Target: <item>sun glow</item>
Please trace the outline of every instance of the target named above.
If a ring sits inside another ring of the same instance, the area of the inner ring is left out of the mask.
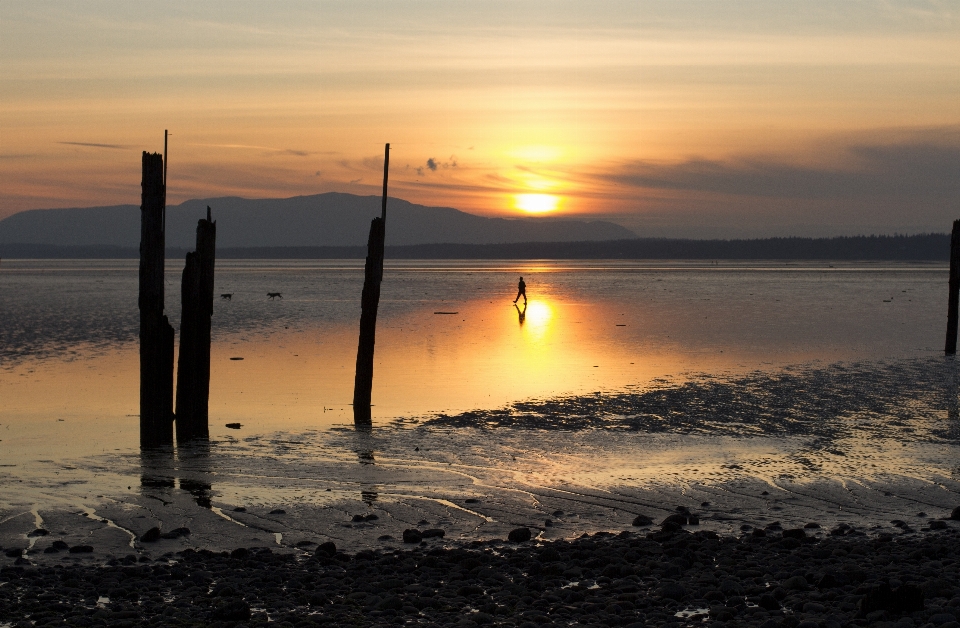
[[[520,194],[515,196],[515,204],[516,208],[529,213],[544,213],[556,210],[560,200],[558,196],[547,194]]]

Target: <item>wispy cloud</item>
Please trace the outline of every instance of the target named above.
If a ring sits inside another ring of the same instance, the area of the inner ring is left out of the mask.
[[[97,143],[83,142],[61,141],[57,144],[96,148],[120,150],[128,150],[132,148],[132,146],[124,145]]]

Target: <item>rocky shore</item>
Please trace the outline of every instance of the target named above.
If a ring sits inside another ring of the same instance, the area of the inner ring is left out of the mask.
[[[152,558],[143,555],[100,561],[87,558],[88,553],[64,551],[61,564],[36,567],[26,556],[8,557],[0,570],[0,626],[250,626],[271,624],[275,626],[514,626],[519,627],[589,625],[616,626],[741,626],[805,628],[849,626],[956,627],[960,612],[960,529],[953,520],[930,520],[918,531],[903,523],[898,534],[874,533],[844,524],[828,531],[812,523],[804,528],[783,529],[778,523],[744,529],[738,538],[699,528],[688,513],[680,511],[656,527],[643,526],[616,534],[603,532],[574,539],[539,542],[519,529],[510,534],[513,539],[449,544],[438,530],[426,535],[408,531],[403,548],[345,553],[330,543],[300,542],[298,549],[279,552],[263,547],[237,548],[231,552],[187,549]]]

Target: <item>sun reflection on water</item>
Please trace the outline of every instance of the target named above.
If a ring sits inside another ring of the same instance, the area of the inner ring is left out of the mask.
[[[540,341],[545,337],[550,329],[550,324],[553,317],[553,309],[549,303],[541,300],[531,300],[522,309],[524,321],[523,320],[525,333],[532,341]]]

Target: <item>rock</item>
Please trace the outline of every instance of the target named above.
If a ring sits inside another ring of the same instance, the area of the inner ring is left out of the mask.
[[[233,508],[233,512],[236,512],[241,513],[246,512],[246,508],[241,506],[240,506]]]
[[[960,506],[958,506],[953,509],[950,516],[950,519],[955,520],[960,520]]]
[[[380,602],[376,607],[380,610],[391,610],[398,611],[402,609],[404,605],[402,600],[397,596],[390,596]]]
[[[247,557],[250,553],[247,548],[240,547],[233,550],[230,554],[231,558],[238,559],[242,559]]]
[[[336,545],[332,542],[328,541],[320,544],[315,551],[315,554],[325,556],[331,557],[337,554],[337,550]]]
[[[479,499],[473,498],[469,498],[464,500],[466,504],[474,504],[479,503]]]
[[[369,514],[365,516],[364,520],[367,521],[372,521],[377,520],[379,519],[378,515],[374,514]]]
[[[742,596],[743,592],[741,586],[736,580],[730,579],[725,579],[720,586],[720,590],[726,597],[738,596]]]
[[[160,538],[165,539],[176,539],[181,537],[190,535],[190,530],[185,527],[179,527],[174,529],[169,532],[160,534]]]
[[[241,599],[230,599],[215,606],[211,614],[211,618],[215,620],[226,621],[245,621],[251,619],[251,610],[249,604]]]
[[[158,541],[161,536],[160,528],[156,527],[151,528],[142,535],[139,540],[142,542],[152,543]]]
[[[46,553],[50,554],[55,553],[59,553],[60,550],[57,549],[51,546],[44,549],[43,552]]]
[[[807,538],[804,530],[799,528],[795,529],[789,529],[783,530],[782,534],[783,538],[790,538],[800,540],[804,540]]]
[[[552,527],[553,525],[553,521],[550,519],[546,519],[544,523],[544,526],[547,527]]]
[[[296,547],[308,547],[314,545],[315,545],[315,543],[311,541],[307,540],[302,540],[296,543]]]
[[[92,553],[94,548],[89,545],[78,545],[69,548],[69,553]]]
[[[402,535],[402,539],[404,543],[420,543],[423,538],[422,534],[419,530],[415,529],[405,529]]]
[[[69,548],[68,544],[61,540],[57,540],[52,543],[51,547],[52,547],[58,550],[68,550]]]
[[[661,524],[662,525],[669,523],[674,523],[680,526],[687,525],[688,519],[687,515],[676,513],[668,516]]]
[[[935,520],[929,522],[929,526],[930,530],[940,530],[947,529],[947,525],[945,521]]]
[[[751,535],[755,537],[766,537],[766,531],[763,529],[757,528],[752,531]]]
[[[271,510],[268,514],[273,515],[285,515],[286,511],[282,509],[273,509],[275,510]]]
[[[233,422],[235,423],[228,423],[224,426],[230,429],[239,429],[243,426],[239,423]]]
[[[758,606],[768,611],[780,610],[780,604],[773,595],[767,594],[762,594],[758,602]]]
[[[38,528],[27,534],[28,537],[39,537],[48,535],[49,533],[46,529]]]
[[[21,549],[8,549],[4,551],[5,556],[13,558],[19,557],[23,554]]]
[[[564,515],[564,511],[560,510],[556,510],[552,513],[554,517],[563,517]]]
[[[806,529],[817,529],[821,528],[820,524],[813,522],[811,522],[804,525],[805,530]]]
[[[661,597],[677,601],[681,601],[686,594],[686,591],[683,586],[675,583],[668,583],[663,585],[656,590],[656,593]]]
[[[664,521],[661,527],[662,531],[669,533],[681,531],[683,526],[675,521]]]
[[[354,522],[362,522],[366,521],[365,515],[357,514],[352,517],[351,521]]]
[[[530,529],[526,527],[522,527],[513,530],[509,532],[508,537],[509,541],[518,543],[525,542],[530,540],[532,535]]]
[[[863,618],[876,611],[887,611],[893,613],[910,613],[924,609],[924,592],[916,585],[908,584],[892,589],[888,583],[884,582],[871,588],[860,600],[857,616]]]
[[[806,578],[803,576],[798,575],[789,578],[783,581],[781,586],[786,589],[791,590],[803,591],[807,589],[808,585]]]
[[[633,519],[632,525],[635,526],[641,527],[645,526],[649,526],[653,524],[653,519],[645,515],[639,514]]]
[[[422,538],[443,538],[445,535],[445,531],[441,529],[434,529],[423,530],[421,534]]]

